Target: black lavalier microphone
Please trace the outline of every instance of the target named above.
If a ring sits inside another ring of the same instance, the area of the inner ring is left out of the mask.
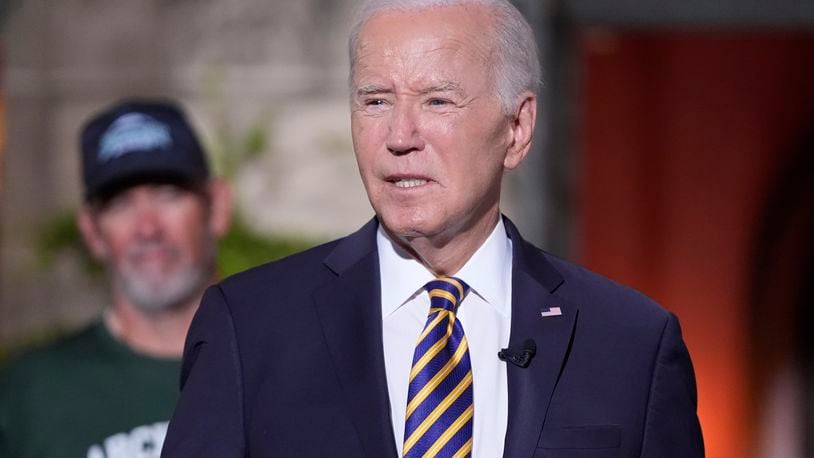
[[[522,368],[527,368],[536,353],[536,345],[533,339],[527,339],[523,342],[522,349],[518,351],[508,348],[501,349],[498,353],[498,358],[503,361],[508,362]]]

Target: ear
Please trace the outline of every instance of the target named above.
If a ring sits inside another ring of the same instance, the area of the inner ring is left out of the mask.
[[[212,178],[208,184],[208,188],[210,199],[210,208],[209,223],[211,232],[216,238],[220,238],[226,234],[231,226],[233,205],[232,189],[228,183],[220,178]]]
[[[76,219],[76,223],[80,233],[87,248],[95,259],[102,261],[105,260],[108,254],[107,244],[101,234],[96,220],[92,210],[86,204],[77,212]]]
[[[520,165],[526,156],[530,148],[534,128],[536,120],[537,102],[537,96],[531,92],[527,92],[522,95],[521,101],[517,110],[510,121],[511,141],[504,160],[504,170],[511,170]]]

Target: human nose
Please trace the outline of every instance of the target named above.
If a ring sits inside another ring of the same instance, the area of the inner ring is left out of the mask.
[[[134,224],[136,233],[140,238],[147,239],[153,239],[160,238],[163,232],[163,227],[160,215],[155,206],[148,202],[140,202],[136,211]]]
[[[401,155],[424,149],[424,142],[419,127],[418,116],[412,107],[402,104],[396,104],[391,111],[390,115],[388,135],[386,142],[386,147],[392,154]]]

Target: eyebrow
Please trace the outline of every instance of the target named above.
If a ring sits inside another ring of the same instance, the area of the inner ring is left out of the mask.
[[[359,87],[356,91],[357,96],[364,96],[380,94],[386,93],[390,93],[393,91],[380,86],[372,85],[365,86]]]
[[[432,93],[445,92],[451,92],[462,93],[464,92],[459,83],[451,81],[444,81],[420,90],[419,94],[424,95]],[[382,94],[388,94],[393,92],[392,89],[376,85],[368,85],[357,88],[356,92],[357,96],[363,97],[366,96]]]
[[[440,92],[457,92],[462,94],[463,90],[459,84],[455,82],[451,81],[445,81],[438,84],[424,89],[419,92],[423,95],[431,93]]]

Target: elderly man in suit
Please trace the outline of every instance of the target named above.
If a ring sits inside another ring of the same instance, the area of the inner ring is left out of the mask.
[[[499,210],[502,176],[522,163],[532,140],[540,72],[532,31],[515,7],[503,0],[376,0],[365,3],[350,39],[352,135],[360,173],[376,217],[352,235],[227,279],[207,292],[187,338],[181,392],[165,445],[163,457],[325,456],[632,457],[703,457],[693,369],[675,317],[640,294],[543,252],[523,240],[517,229]]]

